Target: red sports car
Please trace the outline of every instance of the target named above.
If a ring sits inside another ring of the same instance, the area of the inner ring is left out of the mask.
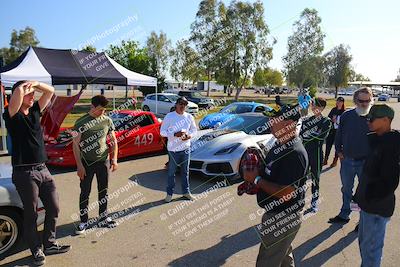
[[[116,136],[119,150],[118,157],[119,159],[124,157],[162,151],[165,149],[165,144],[163,139],[160,135],[160,129],[161,123],[153,113],[144,111],[123,110],[112,114],[110,116],[113,121],[116,128]],[[73,154],[71,128],[63,128],[55,140],[49,141],[46,145],[47,154],[49,159],[47,163],[54,166],[61,166],[70,167],[77,166]]]

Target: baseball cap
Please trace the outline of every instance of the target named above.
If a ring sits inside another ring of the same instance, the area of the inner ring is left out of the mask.
[[[283,116],[283,120],[289,120],[298,121],[301,117],[299,106],[299,104],[294,105],[286,104],[284,105],[275,107],[275,108],[270,111],[268,111],[264,112],[264,115],[271,118]]]
[[[179,102],[186,102],[184,103],[188,104],[188,99],[187,101],[186,97],[182,97],[184,96],[180,97],[179,97],[176,102],[177,105]]]
[[[394,112],[393,108],[392,108],[386,104],[376,104],[372,106],[367,116],[368,119],[374,119],[386,117],[393,119],[394,117]]]

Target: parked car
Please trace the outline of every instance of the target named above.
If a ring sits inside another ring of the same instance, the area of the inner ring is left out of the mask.
[[[11,164],[1,164],[0,167],[0,255],[3,255],[11,249],[22,236],[23,218],[23,205],[21,200],[11,179],[12,169]],[[37,208],[38,214],[37,224],[40,225],[44,223],[45,211],[42,203],[40,200]]]
[[[269,144],[275,140],[273,136],[270,132],[268,122],[270,118],[260,113],[253,112],[253,113],[236,114],[235,119],[228,122],[224,125],[217,129],[209,129],[199,131],[193,142],[191,147],[190,166],[190,170],[194,172],[198,172],[204,175],[212,177],[221,176],[233,182],[240,178],[240,165],[246,150],[251,147],[266,152],[266,148],[270,146]]]
[[[175,104],[177,100],[180,96],[176,94],[168,93],[161,93],[157,94],[149,94],[145,97],[143,102],[142,103],[142,110],[145,111],[150,111],[154,113],[162,114],[166,114],[170,112],[175,110]],[[186,109],[187,112],[193,115],[197,113],[198,113],[198,105],[190,101],[189,101],[188,105]],[[156,109],[156,104],[157,106],[157,112]]]
[[[179,96],[183,96],[187,98],[190,101],[198,105],[199,108],[206,108],[210,107],[214,105],[214,101],[212,98],[206,97],[202,95],[198,92],[190,91],[179,91],[178,94]]]
[[[378,97],[378,101],[389,101],[390,99],[390,95],[386,94],[380,94]]]
[[[160,135],[161,122],[154,114],[150,112],[126,110],[122,110],[110,116],[113,121],[116,128],[116,136],[119,150],[118,153],[118,158],[123,158],[125,157],[163,151],[165,147],[163,139]],[[64,129],[54,141],[46,143],[46,150],[48,158],[48,164],[51,165],[66,167],[70,167],[77,166],[73,155],[72,138],[72,128],[68,129]]]
[[[210,129],[225,123],[235,118],[236,114],[240,114],[250,112],[262,113],[265,111],[269,111],[273,109],[267,105],[259,103],[251,102],[236,102],[224,107],[220,112],[216,113],[209,114],[202,119],[199,123],[199,129]]]

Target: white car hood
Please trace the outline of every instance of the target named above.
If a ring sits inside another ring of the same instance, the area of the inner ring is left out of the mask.
[[[188,101],[188,107],[192,107],[193,108],[198,107],[198,105],[190,101]]]
[[[199,131],[191,145],[192,150],[192,154],[194,157],[199,156],[214,155],[218,151],[228,146],[236,143],[240,143],[247,147],[253,146],[257,146],[257,142],[263,141],[264,145],[274,137],[270,134],[262,135],[249,135],[242,131],[231,132],[227,132],[223,130],[207,130]]]

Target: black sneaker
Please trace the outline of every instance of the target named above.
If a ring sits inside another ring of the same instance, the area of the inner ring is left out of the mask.
[[[100,220],[99,225],[100,227],[111,228],[115,228],[118,224],[109,217],[105,217],[107,218]]]
[[[338,223],[345,224],[349,222],[351,220],[349,219],[345,219],[341,217],[339,215],[333,218],[330,218],[328,221],[328,223]]]
[[[61,245],[56,242],[51,246],[44,249],[44,254],[47,255],[60,254],[65,253],[69,251],[71,247],[70,245]]]
[[[36,266],[40,266],[45,264],[45,256],[42,250],[40,249],[39,249],[34,253],[33,254],[33,264]]]

